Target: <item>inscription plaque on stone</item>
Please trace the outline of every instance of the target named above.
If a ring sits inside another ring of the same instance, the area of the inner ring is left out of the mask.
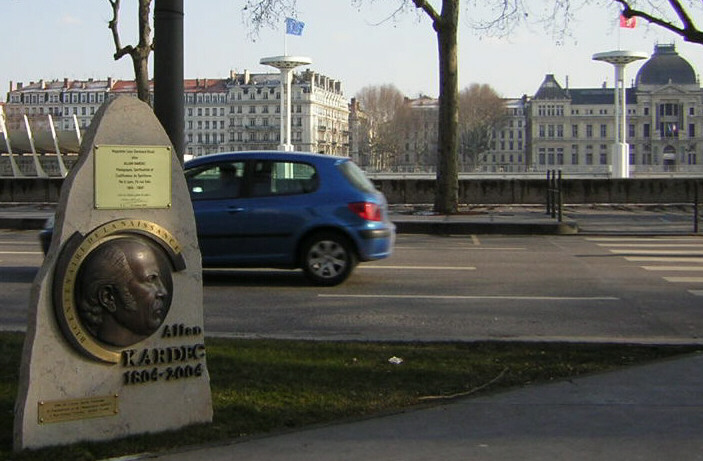
[[[38,422],[42,424],[55,423],[59,422],[110,416],[118,415],[118,395],[97,397],[80,399],[39,402],[38,415]]]
[[[171,206],[171,147],[161,146],[98,145],[94,147],[95,163],[95,208],[163,208]]]

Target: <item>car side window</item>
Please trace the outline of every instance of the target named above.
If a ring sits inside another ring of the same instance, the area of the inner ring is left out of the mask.
[[[318,176],[313,165],[307,163],[278,161],[263,161],[256,161],[252,170],[251,185],[252,183],[251,195],[256,197],[276,195],[288,195],[309,193],[315,191],[318,186]]]
[[[244,170],[244,162],[224,162],[213,165],[209,165],[201,168],[194,168],[186,173],[186,179],[192,200],[218,199],[237,198],[242,195]]]

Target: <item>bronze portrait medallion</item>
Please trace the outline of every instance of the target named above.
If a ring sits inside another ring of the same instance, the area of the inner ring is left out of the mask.
[[[74,234],[61,249],[54,277],[53,298],[56,317],[64,335],[78,351],[94,359],[115,363],[119,360],[121,349],[131,346],[149,337],[163,325],[171,305],[173,290],[172,272],[185,268],[180,246],[172,234],[160,226],[144,220],[122,219],[104,224],[86,235]]]

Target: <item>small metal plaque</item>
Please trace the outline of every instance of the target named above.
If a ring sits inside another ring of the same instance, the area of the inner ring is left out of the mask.
[[[95,170],[95,208],[100,209],[129,209],[152,208],[167,208],[171,206],[171,148],[166,146],[101,145],[94,148]]]
[[[110,396],[101,396],[79,399],[66,400],[44,401],[39,402],[38,407],[38,420],[39,424],[55,423],[61,422],[109,416],[114,416],[118,414],[118,394]]]

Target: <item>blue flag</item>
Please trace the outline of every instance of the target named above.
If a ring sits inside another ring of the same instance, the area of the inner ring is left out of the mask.
[[[298,21],[292,18],[286,18],[285,25],[286,23],[286,34],[301,36],[304,26],[304,22]]]

